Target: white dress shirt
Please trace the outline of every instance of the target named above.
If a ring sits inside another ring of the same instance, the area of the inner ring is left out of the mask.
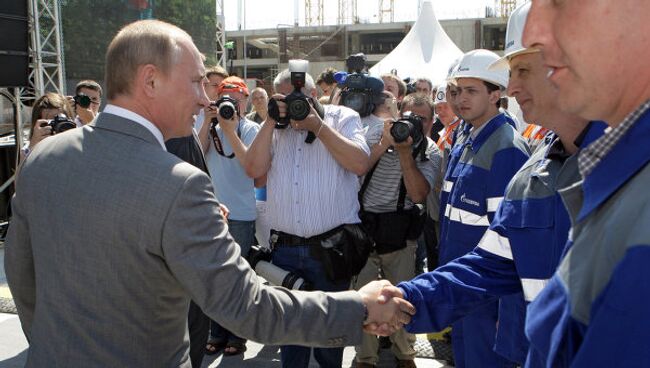
[[[309,237],[320,234],[342,224],[360,222],[358,215],[359,207],[357,195],[360,188],[357,176],[340,165],[318,138],[311,145],[304,142],[308,131],[297,131],[288,126],[285,130],[276,129],[273,134],[271,167],[268,173],[267,188],[267,215],[272,229],[304,237]],[[325,105],[324,123],[360,147],[369,155],[369,150],[366,144],[359,115],[349,108],[331,105]]]
[[[162,133],[154,124],[145,118],[138,114],[127,109],[110,104],[107,104],[105,108],[102,113],[106,113],[116,115],[135,122],[141,125],[151,132],[159,142],[162,148],[166,151],[164,140]]]

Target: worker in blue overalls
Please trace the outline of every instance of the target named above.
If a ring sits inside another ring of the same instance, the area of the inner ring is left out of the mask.
[[[552,279],[529,307],[525,330],[531,345],[531,358],[547,367],[650,367],[650,201],[650,86],[649,1],[619,0],[615,1],[533,1],[524,35],[524,44],[542,49],[545,64],[549,66],[548,78],[556,85],[562,108],[573,111],[586,118],[604,120],[610,125],[605,134],[578,154],[578,166],[582,182],[560,191],[572,220],[568,251]]]
[[[443,265],[473,250],[486,231],[502,198],[507,183],[528,158],[529,152],[525,141],[507,121],[506,116],[498,111],[502,89],[507,88],[508,74],[506,70],[488,71],[489,66],[500,58],[495,53],[485,50],[474,50],[465,54],[453,72],[451,81],[455,84],[457,107],[468,127],[466,134],[460,134],[451,152],[446,175],[441,190],[441,207],[440,264]],[[476,367],[480,366],[509,367],[511,363],[493,351],[495,340],[499,301],[495,300],[476,309],[452,325],[452,340],[455,362],[458,367]]]
[[[511,181],[489,229],[472,252],[430,273],[400,285],[405,297],[416,306],[418,313],[407,329],[414,332],[444,327],[449,321],[461,317],[487,302],[503,296],[524,291],[520,302],[502,299],[499,312],[499,321],[495,349],[499,354],[518,364],[524,364],[528,350],[528,344],[524,332],[525,304],[531,302],[543,288],[554,273],[564,249],[570,224],[568,215],[557,192],[558,188],[579,181],[575,152],[578,148],[575,142],[588,143],[600,135],[604,127],[603,123],[592,123],[589,127],[586,120],[558,110],[555,89],[546,78],[546,69],[538,50],[524,48],[520,42],[530,3],[514,11],[509,21],[506,39],[508,47],[503,58],[491,68],[510,67],[508,94],[516,98],[521,107],[525,121],[535,121],[554,132],[523,166]]]

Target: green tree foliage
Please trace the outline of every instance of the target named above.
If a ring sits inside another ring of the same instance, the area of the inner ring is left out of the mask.
[[[103,80],[105,51],[108,45],[119,29],[131,22],[151,16],[155,19],[162,20],[176,25],[188,32],[193,38],[200,51],[207,56],[206,65],[215,64],[216,41],[215,8],[214,0],[151,0],[147,1],[139,0],[65,0],[62,4],[62,21],[66,75],[70,79],[86,79]],[[138,4],[149,5],[149,9],[138,9]]]

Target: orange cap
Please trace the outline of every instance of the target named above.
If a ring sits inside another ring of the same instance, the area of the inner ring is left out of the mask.
[[[250,95],[246,84],[241,78],[234,76],[230,76],[223,80],[220,84],[218,88],[218,93],[220,94],[230,92],[239,92],[247,96]]]

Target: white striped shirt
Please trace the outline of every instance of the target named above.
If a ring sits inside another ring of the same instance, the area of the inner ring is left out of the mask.
[[[358,215],[359,207],[357,195],[360,188],[357,176],[339,165],[331,154],[318,138],[311,145],[304,142],[308,132],[294,130],[290,127],[283,130],[275,130],[273,134],[271,167],[268,173],[267,188],[267,212],[271,228],[277,230],[304,237],[309,237],[320,234],[344,223],[360,223]],[[324,105],[325,113],[324,123],[361,148],[369,155],[369,149],[365,142],[359,115],[352,110],[341,106]]]

